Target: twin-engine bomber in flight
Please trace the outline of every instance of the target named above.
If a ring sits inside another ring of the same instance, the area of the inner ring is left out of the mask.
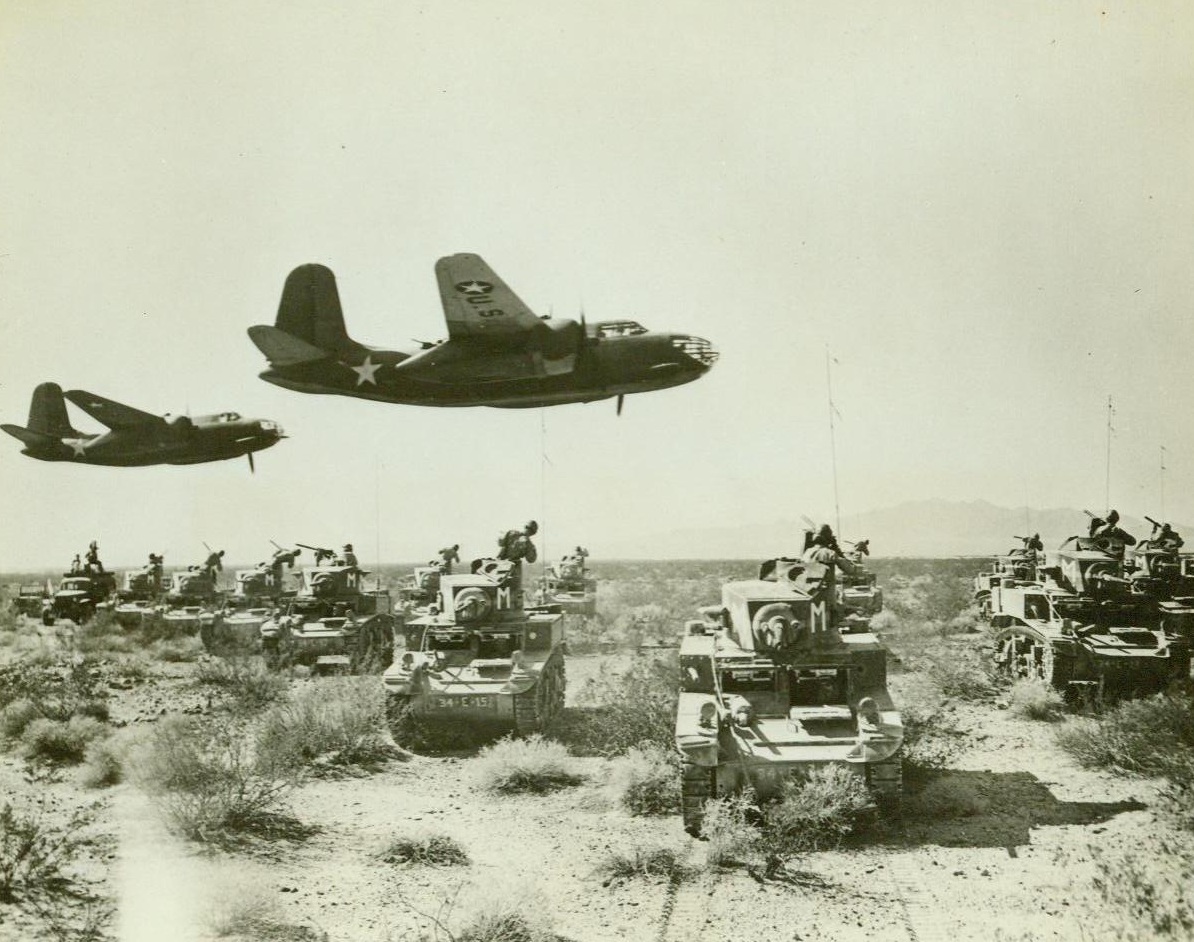
[[[27,428],[5,423],[0,428],[25,443],[22,453],[44,461],[64,461],[105,466],[141,466],[163,464],[193,464],[246,456],[253,470],[253,452],[272,446],[285,437],[280,426],[270,420],[244,419],[234,411],[198,417],[153,415],[81,390],[73,390],[64,394],[57,384],[45,381],[34,389]],[[75,429],[71,424],[64,404],[67,399],[111,430],[92,435]]]
[[[347,335],[334,275],[326,266],[306,264],[290,272],[284,287],[275,325],[249,327],[249,336],[271,363],[261,378],[278,386],[302,392],[342,395],[388,402],[444,407],[483,406],[525,408],[617,398],[620,413],[624,395],[683,385],[701,377],[719,357],[708,340],[680,334],[654,333],[632,320],[587,323],[569,320],[537,317],[478,255],[459,254],[439,259],[436,274],[450,337],[411,352],[390,351],[360,344]]]

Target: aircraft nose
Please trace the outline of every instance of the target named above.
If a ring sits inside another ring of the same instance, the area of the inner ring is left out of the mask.
[[[264,433],[271,434],[276,439],[285,438],[284,430],[279,424],[270,420],[261,420],[259,423],[260,430]]]
[[[697,362],[706,370],[712,367],[719,357],[718,353],[710,342],[702,338],[685,335],[672,335],[670,344],[676,349]]]

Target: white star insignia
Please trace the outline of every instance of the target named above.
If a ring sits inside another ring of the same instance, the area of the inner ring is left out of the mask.
[[[73,449],[75,457],[83,457],[87,443],[87,439],[76,439],[63,442],[68,445]]]
[[[484,285],[474,280],[473,282],[465,283],[460,286],[460,290],[465,293],[474,294],[484,293],[486,289]]]
[[[374,374],[381,368],[382,364],[373,364],[369,355],[360,366],[350,367],[358,376],[356,385],[359,386],[367,382],[377,386]]]

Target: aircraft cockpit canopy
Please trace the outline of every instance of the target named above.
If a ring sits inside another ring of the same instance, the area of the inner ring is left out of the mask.
[[[241,414],[234,412],[224,412],[215,416],[216,422],[227,423],[241,421]]]
[[[602,321],[595,325],[595,336],[599,338],[612,337],[635,336],[648,333],[648,329],[635,321],[629,320]]]

